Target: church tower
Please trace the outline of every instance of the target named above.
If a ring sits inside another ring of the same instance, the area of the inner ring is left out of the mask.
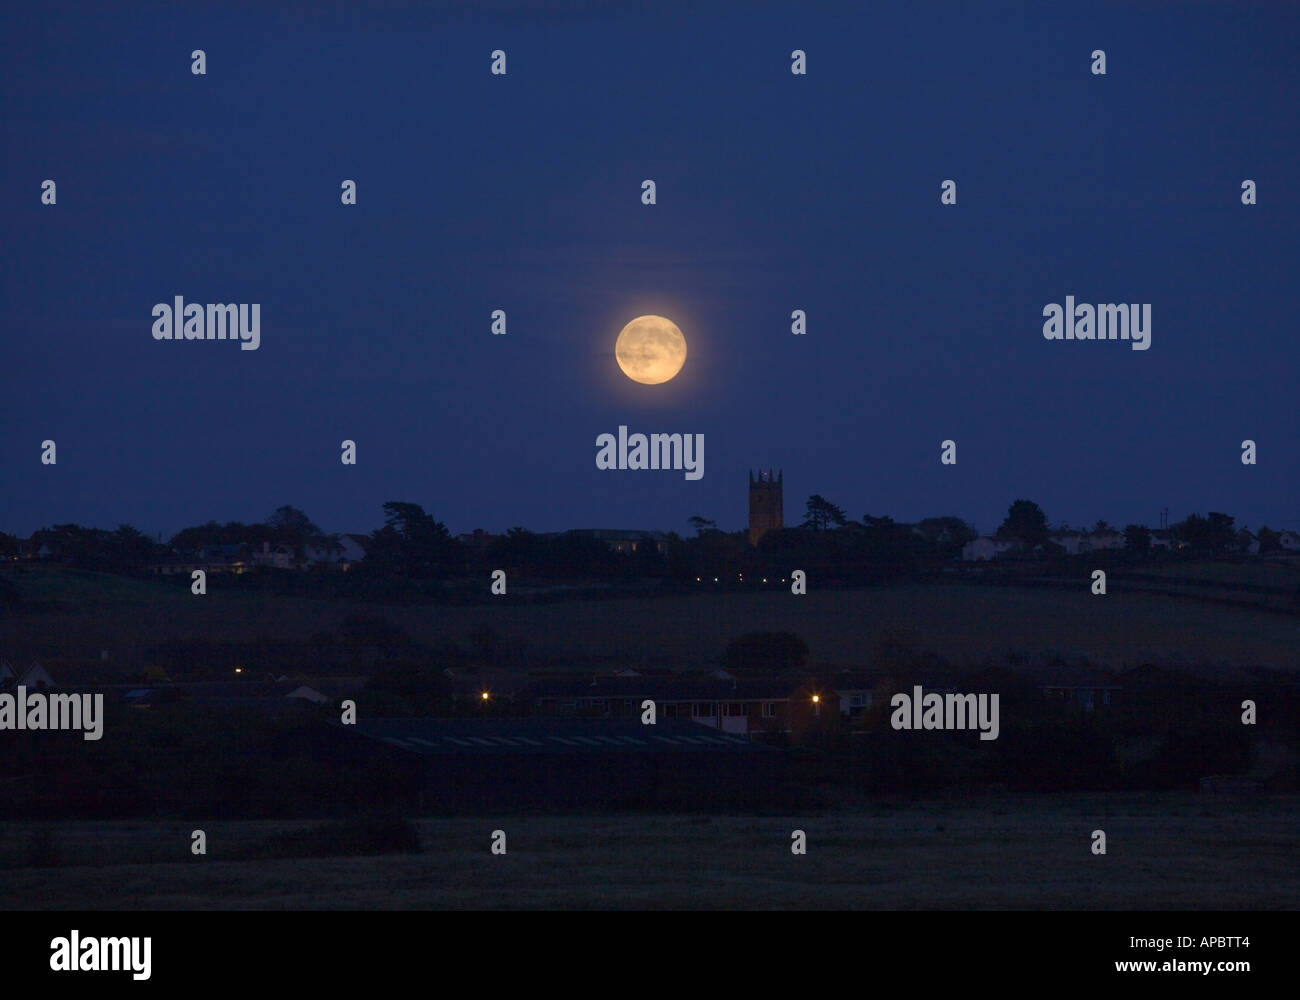
[[[783,528],[783,472],[779,472],[775,477],[770,469],[765,478],[760,469],[757,480],[751,470],[749,477],[749,539],[751,545],[757,545],[763,534],[770,530]]]

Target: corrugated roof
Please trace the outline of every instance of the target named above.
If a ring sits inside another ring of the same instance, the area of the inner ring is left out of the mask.
[[[394,718],[359,721],[354,725],[338,726],[365,738],[379,740],[406,751],[422,755],[449,753],[577,753],[696,752],[774,752],[772,748],[691,722],[661,720],[653,726],[622,720],[590,719],[450,719]]]

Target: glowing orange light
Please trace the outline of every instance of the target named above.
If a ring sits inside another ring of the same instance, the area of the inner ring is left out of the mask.
[[[820,699],[819,695],[813,695],[811,700],[815,703],[819,703]]]
[[[489,699],[489,692],[485,691],[481,693],[481,699],[485,701]]]

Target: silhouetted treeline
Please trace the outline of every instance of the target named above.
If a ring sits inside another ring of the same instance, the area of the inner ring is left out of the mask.
[[[213,522],[183,529],[163,545],[126,524],[111,532],[67,523],[40,530],[27,541],[0,534],[0,554],[10,557],[43,558],[85,569],[134,575],[165,571],[187,585],[191,567],[226,570],[208,575],[242,577],[208,584],[385,601],[432,598],[452,601],[482,599],[484,578],[501,568],[513,582],[540,587],[555,582],[612,584],[645,581],[674,585],[762,586],[784,582],[793,568],[802,569],[821,586],[926,579],[961,558],[963,546],[977,537],[973,527],[956,516],[933,517],[909,525],[869,514],[851,521],[836,504],[814,493],[801,525],[768,531],[754,547],[745,531],[725,532],[703,517],[691,517],[695,536],[653,532],[612,541],[582,530],[540,535],[518,526],[496,537],[479,532],[458,538],[417,503],[394,501],[383,504],[384,524],[367,535],[326,534],[300,509],[283,505],[261,523]],[[1162,558],[1216,556],[1254,546],[1264,554],[1280,549],[1279,535],[1264,526],[1255,534],[1235,529],[1233,517],[1213,510],[1205,517],[1194,513],[1163,533],[1174,549]],[[1041,559],[1065,556],[1041,508],[1029,499],[1014,500],[995,536],[1017,554]],[[1146,558],[1153,541],[1152,529],[1131,523],[1122,531],[1124,558]],[[1121,533],[1100,520],[1091,531],[1113,537]],[[12,592],[0,592],[0,604],[14,604]],[[329,572],[344,563],[349,574]]]

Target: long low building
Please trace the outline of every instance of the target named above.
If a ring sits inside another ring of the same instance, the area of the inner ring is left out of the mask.
[[[434,812],[486,808],[546,809],[588,806],[671,806],[685,809],[767,798],[786,779],[786,753],[727,733],[711,732],[689,722],[661,721],[654,725],[610,719],[449,719],[391,718],[327,727],[332,736],[326,756],[336,765],[380,768],[412,808]]]
[[[538,682],[523,692],[538,713],[545,715],[602,717],[610,719],[639,719],[644,700],[655,701],[660,720],[687,720],[731,734],[790,732],[819,714],[821,704],[834,704],[831,691],[823,686],[781,678],[740,680],[715,678],[616,676],[586,680],[578,679]]]

